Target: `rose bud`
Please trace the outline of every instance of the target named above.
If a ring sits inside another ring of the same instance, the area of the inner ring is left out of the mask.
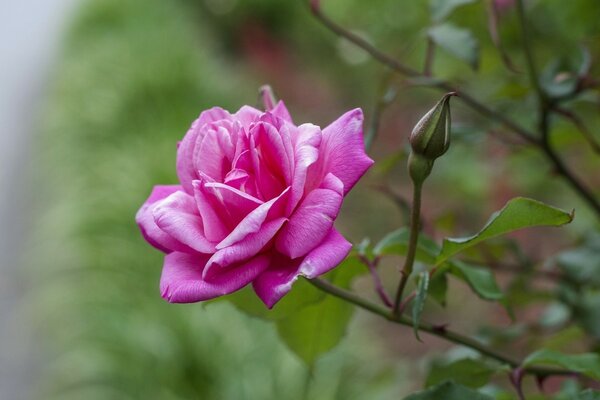
[[[449,101],[451,97],[457,95],[454,91],[445,95],[434,107],[425,114],[415,126],[411,134],[409,139],[413,152],[418,155],[430,160],[434,160],[444,154],[448,149],[450,142],[451,119]]]
[[[345,196],[374,162],[365,154],[362,131],[364,115],[359,108],[348,112],[323,129],[310,123],[295,125],[283,102],[272,104],[271,91],[265,90],[266,112],[245,105],[235,113],[216,107],[201,113],[178,146],[176,167],[179,181],[176,185],[156,186],[137,214],[136,220],[146,241],[165,253],[160,286],[162,296],[170,302],[183,303],[202,301],[229,294],[251,284],[258,297],[270,308],[289,291],[300,275],[312,280],[335,267],[346,257],[352,246],[335,228],[334,224]]]

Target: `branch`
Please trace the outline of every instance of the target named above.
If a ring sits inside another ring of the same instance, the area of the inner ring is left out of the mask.
[[[487,118],[494,120],[518,135],[528,143],[536,147],[542,151],[554,168],[568,183],[586,202],[596,213],[600,218],[600,203],[588,188],[583,185],[566,166],[549,145],[547,140],[540,140],[532,132],[513,121],[503,114],[492,109],[473,97],[468,93],[458,89],[448,82],[444,81],[436,81],[430,85],[445,92],[457,91],[460,100],[472,109]],[[377,49],[365,40],[337,24],[322,12],[318,0],[310,0],[311,11],[318,20],[335,34],[346,39],[361,48],[382,64],[410,78],[420,78],[425,77],[416,70],[402,63],[385,53]],[[531,84],[539,88],[539,83],[536,78]]]
[[[370,302],[354,293],[336,286],[325,280],[317,278],[308,281],[316,287],[325,292],[380,316],[391,322],[410,327],[414,325],[411,319],[401,315],[396,315],[393,311],[386,308]],[[523,364],[519,361],[506,356],[483,344],[471,338],[455,332],[448,329],[444,326],[438,326],[427,323],[421,322],[418,325],[418,329],[451,342],[471,348],[488,357],[508,365],[513,368],[518,368]],[[544,377],[556,375],[577,375],[572,371],[562,369],[539,367],[528,367],[522,369],[524,373],[540,377]]]

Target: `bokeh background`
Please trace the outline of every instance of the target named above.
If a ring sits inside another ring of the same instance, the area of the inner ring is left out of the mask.
[[[427,362],[451,347],[428,336],[423,344],[416,342],[411,332],[358,311],[342,344],[319,360],[311,371],[280,341],[272,323],[247,316],[228,303],[168,305],[157,292],[163,256],[143,242],[133,218],[154,184],[175,182],[175,145],[201,110],[218,104],[233,111],[245,104],[258,105],[257,89],[266,82],[284,99],[296,122],[310,121],[324,127],[348,108],[363,107],[369,129],[382,87],[392,87],[396,100],[382,113],[378,136],[370,154],[379,162],[348,198],[337,226],[355,244],[368,237],[375,241],[406,223],[401,199],[411,192],[404,165],[408,135],[416,120],[440,98],[437,91],[407,84],[316,22],[303,1],[257,0],[34,0],[2,3],[1,115],[0,228],[0,399],[396,399],[420,387]],[[492,212],[516,195],[530,196],[566,209],[577,209],[576,222],[563,230],[535,229],[512,237],[536,265],[599,228],[590,211],[550,169],[537,152],[519,145],[510,134],[455,102],[453,144],[427,184],[424,202],[425,229],[437,239],[475,232]],[[440,49],[436,54],[434,74],[454,80],[481,99],[525,125],[533,126],[534,105],[524,72],[514,12],[509,1],[501,16],[503,45],[520,72],[508,71],[490,37],[485,6],[476,1],[452,13],[453,22],[470,28],[479,41],[480,63],[477,71]],[[334,19],[418,69],[426,49],[424,29],[431,24],[426,2],[327,0],[323,6]],[[536,52],[542,66],[554,60],[567,72],[582,62],[581,44],[587,47],[593,61],[600,55],[600,6],[596,0],[531,1]],[[453,283],[446,310],[431,304],[425,318],[445,322],[462,331],[483,335],[481,325],[515,329],[501,305],[480,303],[464,284]],[[556,119],[553,126],[553,139],[577,174],[598,193],[600,178],[598,160],[572,124]],[[557,338],[554,331],[539,337],[557,348],[573,350],[600,329],[593,322],[597,313],[588,316],[593,328],[577,326]],[[597,94],[572,105],[589,124],[598,141],[600,122]],[[396,286],[398,259],[384,262],[380,271],[389,288]],[[373,297],[369,278],[356,281],[354,289]],[[537,318],[540,308],[524,301],[523,317]],[[507,287],[510,277],[498,272],[498,280]],[[524,355],[532,343],[525,340],[519,345]]]

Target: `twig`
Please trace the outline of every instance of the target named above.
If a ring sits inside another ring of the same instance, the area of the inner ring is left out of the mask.
[[[409,318],[402,315],[396,315],[393,311],[369,301],[350,291],[341,288],[332,284],[328,281],[317,278],[308,281],[319,289],[350,303],[380,316],[391,322],[410,327],[413,327],[413,321]],[[419,330],[441,338],[454,343],[465,346],[477,351],[483,355],[508,365],[513,368],[517,368],[521,366],[522,362],[511,358],[502,354],[478,341],[443,327],[419,321],[418,326]],[[524,373],[541,377],[556,375],[577,375],[572,371],[561,369],[530,366],[521,369]]]
[[[547,142],[539,139],[529,130],[516,123],[508,117],[492,109],[465,92],[458,89],[448,82],[444,81],[436,81],[430,85],[445,92],[455,91],[460,94],[459,99],[473,110],[484,116],[501,124],[518,135],[528,143],[536,147],[542,151],[553,167],[586,202],[596,213],[600,218],[600,203],[588,188],[579,181],[550,147]],[[367,41],[338,25],[321,11],[318,0],[310,0],[311,11],[320,22],[334,33],[348,40],[364,50],[379,62],[404,75],[411,78],[424,77],[418,71],[402,63],[371,45]],[[535,79],[532,84],[539,86],[539,82]]]
[[[558,106],[554,106],[552,110],[564,117],[572,122],[574,126],[578,129],[591,148],[595,153],[600,154],[600,143],[596,141],[596,140],[585,124],[578,115],[571,111],[567,109]]]
[[[384,304],[389,308],[393,307],[393,304],[387,293],[384,288],[382,282],[376,269],[377,265],[379,261],[379,257],[372,261],[367,258],[367,257],[360,255],[359,258],[363,264],[365,264],[369,270],[375,287],[376,292]]]

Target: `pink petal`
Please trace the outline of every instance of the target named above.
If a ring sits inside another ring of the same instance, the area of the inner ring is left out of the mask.
[[[194,165],[194,151],[197,144],[203,137],[203,129],[205,124],[225,119],[231,119],[229,112],[218,107],[214,107],[201,113],[198,119],[195,120],[178,146],[176,167],[178,177],[185,191],[189,193],[193,193],[192,181],[198,178],[197,171]]]
[[[274,125],[267,123],[258,123],[251,132],[255,139],[256,147],[259,152],[262,166],[264,166],[272,173],[278,176],[284,183],[289,184],[291,181],[292,168],[293,168],[290,156],[292,152],[291,139],[287,130],[277,130]]]
[[[332,173],[338,177],[344,184],[344,194],[347,194],[355,184],[373,163],[373,160],[368,157],[365,153],[362,131],[363,119],[363,114],[361,109],[356,109],[347,112],[327,127],[323,129],[323,140],[320,147],[319,153],[322,158],[319,162],[321,167],[322,177],[328,173]]]
[[[199,140],[194,152],[194,162],[195,170],[208,176],[214,180],[222,182],[225,176],[231,169],[231,165],[235,155],[235,150],[234,146],[237,141],[237,133],[232,126],[222,126],[223,124],[216,124],[212,125],[205,125],[205,130],[204,137]]]
[[[269,165],[261,154],[264,147],[259,145],[260,136],[257,132],[261,130],[263,124],[260,126],[255,126],[249,138],[249,154],[256,184],[257,191],[261,198],[265,200],[272,199],[282,192],[286,185],[286,181],[279,172],[281,168],[277,164],[273,165]]]
[[[291,290],[293,284],[298,278],[301,275],[311,279],[315,278],[329,271],[341,263],[350,251],[352,246],[335,228],[330,230],[320,246],[311,251],[302,261],[274,257],[269,268],[253,281],[253,288],[261,300],[270,308],[271,308],[286,294]]]
[[[204,232],[208,240],[212,242],[219,242],[229,234],[229,230],[222,218],[216,210],[220,208],[213,196],[206,192],[204,185],[206,182],[203,177],[201,180],[193,180],[193,191],[197,207],[204,226]]]
[[[233,115],[235,119],[241,122],[242,126],[247,129],[250,125],[258,120],[263,113],[263,112],[255,108],[250,106],[244,105]]]
[[[232,226],[237,226],[240,222],[240,221],[264,202],[246,193],[225,184],[215,182],[204,184],[205,193],[210,193],[222,206],[216,211],[219,212],[222,218],[226,216]]]
[[[288,122],[293,124],[293,121],[288,110],[287,109],[283,101],[280,100],[277,104],[270,112],[271,113],[276,116]]]
[[[249,234],[242,240],[230,246],[217,251],[209,260],[206,265],[203,276],[206,278],[214,274],[219,274],[214,270],[220,270],[231,265],[241,262],[250,258],[261,252],[276,234],[287,219],[282,217],[263,224],[259,231]]]
[[[311,124],[303,124],[297,128],[296,136],[294,138],[294,173],[291,186],[292,190],[287,212],[291,213],[303,196],[305,192],[305,188],[308,170],[310,166],[314,164],[318,159],[319,153],[318,149],[322,139],[322,134],[319,127]]]
[[[194,198],[190,195],[182,191],[177,191],[161,201],[156,203],[153,209],[153,214],[156,225],[162,230],[176,240],[201,253],[214,253],[215,249],[215,244],[210,242],[205,236],[203,228],[203,222],[199,214]]]
[[[223,272],[209,281],[202,280],[202,273],[208,257],[203,255],[193,255],[177,252],[166,255],[161,277],[160,288],[162,297],[172,303],[188,303],[207,300],[234,292],[245,286],[253,280],[269,266],[269,258],[265,255],[257,256],[243,264],[221,271]]]
[[[284,210],[289,197],[290,188],[287,188],[277,197],[259,206],[247,215],[233,230],[230,234],[219,243],[217,244],[216,249],[222,249],[228,247],[242,240],[248,235],[259,231],[266,220],[270,220],[284,215]]]
[[[184,190],[180,185],[173,185],[165,186],[159,185],[154,187],[149,197],[136,214],[136,221],[146,241],[156,248],[168,254],[173,251],[192,252],[190,248],[178,241],[162,230],[156,225],[153,214],[155,204],[176,192]]]
[[[277,251],[293,259],[303,256],[320,244],[331,229],[341,207],[343,196],[343,185],[339,179],[332,174],[328,174],[324,180],[322,186],[309,193],[291,216],[289,221],[279,234],[275,243]]]

